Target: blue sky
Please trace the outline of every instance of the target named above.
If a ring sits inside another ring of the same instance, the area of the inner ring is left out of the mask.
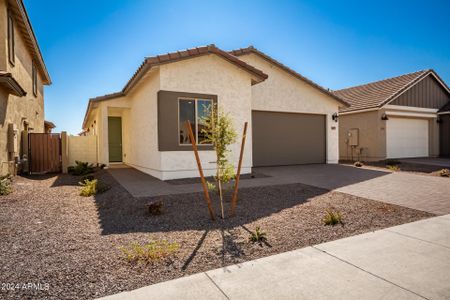
[[[46,118],[57,124],[57,131],[65,130],[74,135],[79,132],[89,98],[120,90],[142,62],[144,57],[212,43],[225,50],[239,48],[252,45],[323,86],[333,89],[337,89],[429,68],[435,69],[445,82],[450,85],[450,1],[301,1],[211,1],[88,0],[69,1],[45,0],[24,0],[26,6],[52,79],[53,84],[45,89],[45,106]]]

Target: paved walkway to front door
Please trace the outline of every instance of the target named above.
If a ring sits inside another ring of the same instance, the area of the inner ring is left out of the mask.
[[[145,287],[139,289],[102,298],[104,300],[127,299],[131,300],[144,299],[325,299],[450,299],[450,214],[347,238],[247,262]]]
[[[450,213],[450,180],[446,178],[435,177],[402,172],[396,173],[352,167],[353,166],[317,164],[319,165],[312,165],[254,168],[254,172],[266,175],[261,177],[241,180],[240,188],[299,183],[310,185],[330,190],[334,190],[366,198],[404,206],[437,214],[445,214]],[[203,191],[200,184],[173,184],[159,180],[151,176],[131,168],[109,169],[109,171],[116,180],[135,197],[148,197],[172,194],[179,194]]]

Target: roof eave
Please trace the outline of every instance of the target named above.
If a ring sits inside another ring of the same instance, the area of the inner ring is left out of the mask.
[[[230,51],[230,53],[238,57],[242,55],[251,54],[255,54],[261,57],[270,63],[274,64],[293,76],[299,79],[316,88],[321,92],[331,97],[335,100],[339,102],[345,107],[350,107],[350,104],[348,102],[336,95],[331,91],[323,87],[309,79],[283,64],[252,46],[248,47]]]
[[[35,55],[32,55],[38,60],[40,68],[43,74],[43,85],[50,85],[52,82],[49,73],[47,69],[38,43],[35,35],[28,15],[22,0],[18,0],[13,1],[20,14],[21,20],[26,30],[25,34],[25,38],[28,38],[32,44]]]

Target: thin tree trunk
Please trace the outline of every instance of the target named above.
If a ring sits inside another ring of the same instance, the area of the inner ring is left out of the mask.
[[[223,199],[222,188],[221,184],[221,180],[218,180],[219,192],[220,201],[221,209],[221,214],[223,220],[224,218],[224,214]]]

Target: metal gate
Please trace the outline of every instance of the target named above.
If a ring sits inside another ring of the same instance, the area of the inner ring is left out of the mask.
[[[59,133],[29,133],[29,167],[30,173],[34,174],[38,173],[42,174],[47,173],[58,173],[62,171],[61,150],[61,138]]]

